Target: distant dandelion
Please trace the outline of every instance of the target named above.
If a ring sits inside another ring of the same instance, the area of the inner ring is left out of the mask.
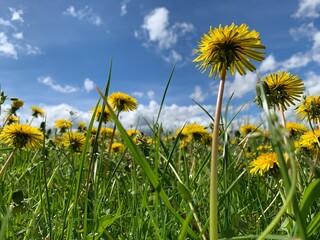
[[[250,173],[255,174],[263,175],[268,172],[277,170],[279,167],[279,162],[278,162],[276,153],[272,152],[268,153],[266,153],[261,155],[258,157],[253,161],[251,163],[252,169],[251,167]]]
[[[78,122],[77,124],[77,128],[79,132],[84,132],[87,128],[87,123],[85,122]]]
[[[44,110],[39,107],[35,106],[33,106],[31,107],[32,115],[33,117],[38,118],[40,115],[40,117],[44,117],[45,113]]]
[[[129,95],[125,93],[119,92],[115,92],[108,96],[108,101],[111,106],[115,111],[120,112],[126,112],[131,111],[137,109],[137,100]]]
[[[208,130],[204,129],[206,128],[198,124],[194,123],[193,123],[185,126],[182,130],[181,134],[188,137],[192,139],[190,140],[200,141],[205,139],[209,134]]]
[[[255,132],[259,132],[261,131],[260,128],[257,127],[257,126],[250,124],[246,124],[242,126],[239,129],[239,131],[243,137],[245,137],[249,134]]]
[[[300,135],[304,133],[308,130],[306,126],[302,124],[295,122],[287,122],[286,124],[286,128],[289,132],[291,137],[295,138]]]
[[[104,106],[104,109],[103,106],[99,105],[96,110],[95,120],[98,122],[99,122],[101,118],[101,121],[105,123],[110,122],[112,121],[109,111],[106,106],[105,108]],[[95,108],[93,108],[92,111],[93,113],[95,110]]]
[[[55,121],[55,128],[59,129],[61,132],[65,132],[66,130],[71,128],[73,125],[74,124],[70,121],[65,119],[59,119]]]
[[[42,146],[43,140],[43,133],[38,129],[34,127],[24,124],[15,123],[13,124],[7,125],[2,131],[0,135],[0,141],[5,144],[9,146],[19,148],[19,149],[26,148],[38,148]]]
[[[124,150],[124,145],[121,143],[117,142],[113,142],[111,146],[111,152],[114,153],[122,153]]]
[[[74,151],[82,151],[83,146],[86,138],[84,134],[79,132],[67,132],[62,135],[63,143],[64,147],[68,148]]]
[[[13,115],[9,116],[7,119],[7,123],[8,125],[14,123],[18,123],[19,122],[19,118]]]

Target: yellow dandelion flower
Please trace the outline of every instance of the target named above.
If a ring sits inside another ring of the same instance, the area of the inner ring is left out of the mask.
[[[77,128],[79,132],[84,132],[87,128],[87,123],[85,122],[78,122],[77,124]]]
[[[38,118],[39,116],[44,117],[45,113],[44,110],[36,106],[32,106],[31,108],[32,114],[33,117]]]
[[[269,152],[271,149],[272,151],[272,146],[270,145],[260,145],[261,146],[258,146],[257,150],[260,152],[264,152],[262,153]]]
[[[275,108],[279,108],[281,105],[285,111],[290,105],[294,105],[294,100],[299,100],[305,88],[303,82],[299,77],[288,72],[278,71],[278,73],[273,73],[263,77],[261,81],[265,83],[267,99],[268,99],[270,106]],[[259,95],[256,99],[256,101],[261,107],[261,100]]]
[[[181,134],[185,136],[189,136],[192,140],[199,141],[204,139],[209,133],[204,127],[198,124],[194,123],[193,123],[185,126],[182,130]]]
[[[314,131],[310,130],[301,136],[299,141],[300,145],[300,147],[305,148],[309,150],[313,150],[319,147],[320,133],[319,131]]]
[[[310,119],[310,120],[315,122],[319,121],[320,117],[320,95],[314,96],[309,95],[301,104],[300,104],[296,110],[296,113],[299,118],[303,120],[307,120]]]
[[[24,103],[25,102],[19,99],[14,99],[11,104],[11,107],[17,109],[21,108],[22,106],[23,108]]]
[[[114,128],[104,127],[100,129],[100,134],[103,136],[112,137],[113,133],[114,132],[114,134],[118,134],[118,131],[113,132],[115,131],[112,129]]]
[[[124,150],[124,146],[123,144],[118,142],[114,142],[113,144],[112,142],[111,151],[113,153],[122,153]]]
[[[19,122],[19,118],[13,115],[9,116],[7,119],[7,123],[8,125],[14,123],[18,123]]]
[[[55,128],[62,130],[70,129],[73,125],[74,124],[70,121],[65,119],[59,119],[55,121]]]
[[[130,129],[126,131],[129,137],[134,137],[140,134],[140,132],[138,130],[134,129]]]
[[[306,126],[302,124],[294,122],[287,122],[286,124],[286,128],[289,132],[291,137],[295,137],[294,138],[301,134],[305,133],[308,130]]]
[[[239,128],[239,131],[243,137],[244,137],[251,133],[255,132],[259,132],[261,131],[260,128],[257,127],[257,126],[250,124],[246,124],[244,125]]]
[[[95,118],[95,120],[99,122],[101,117],[102,121],[102,122],[107,123],[107,122],[111,122],[112,120],[108,109],[106,106],[103,110],[103,106],[101,105],[100,104],[97,108]],[[93,108],[92,111],[93,113],[95,110],[95,108]]]
[[[2,131],[0,135],[0,141],[5,144],[9,146],[20,148],[36,148],[41,147],[43,140],[43,133],[38,129],[29,125],[25,124],[14,123],[14,124],[7,125]]]
[[[268,171],[273,171],[279,168],[279,162],[278,162],[276,153],[272,152],[268,153],[266,153],[261,155],[251,162],[251,167],[250,173],[254,174],[258,174],[262,176],[264,174],[270,172]]]
[[[218,28],[210,28],[209,33],[204,35],[198,45],[198,49],[193,50],[198,56],[192,61],[198,62],[197,66],[203,73],[210,67],[209,78],[214,74],[214,79],[219,71],[220,73],[220,78],[222,73],[225,74],[229,70],[231,75],[234,75],[236,69],[240,75],[246,74],[246,69],[253,71],[257,68],[248,60],[251,59],[257,61],[263,61],[265,52],[260,51],[266,47],[260,43],[259,34],[256,30],[249,31],[249,27],[245,24],[238,26],[233,23],[229,26],[222,27],[220,24]]]
[[[115,92],[108,96],[108,101],[112,108],[119,112],[126,112],[131,111],[137,109],[137,100],[129,95],[125,93],[119,92]]]
[[[74,151],[81,151],[83,147],[85,141],[85,137],[86,138],[84,134],[79,132],[67,132],[62,135],[63,142],[63,146],[70,149]]]

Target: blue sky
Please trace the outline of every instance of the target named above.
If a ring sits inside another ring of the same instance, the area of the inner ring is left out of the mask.
[[[39,1],[32,0],[26,1],[1,0],[0,6],[0,79],[1,89],[10,97],[17,97],[26,102],[19,114],[23,123],[30,118],[30,107],[36,105],[46,110],[49,126],[58,118],[69,118],[69,110],[76,113],[77,121],[90,121],[90,111],[97,101],[99,97],[95,87],[103,88],[107,81],[111,57],[113,61],[112,77],[110,93],[118,91],[127,93],[138,99],[139,107],[137,111],[122,115],[122,121],[126,127],[135,126],[141,117],[151,122],[158,112],[164,89],[173,66],[176,66],[166,99],[161,120],[165,128],[179,128],[186,122],[197,122],[206,126],[211,120],[192,100],[196,100],[212,114],[214,110],[219,79],[208,78],[207,73],[201,74],[192,61],[194,57],[193,52],[204,33],[208,32],[210,26],[216,27],[220,24],[224,25],[245,23],[260,33],[261,42],[266,46],[266,59],[261,63],[255,63],[260,76],[280,70],[285,70],[297,75],[304,80],[307,94],[320,94],[320,20],[320,0],[240,0],[226,0],[214,1],[206,0],[192,1],[178,0],[174,1],[164,0],[120,0],[73,1],[69,0]],[[239,119],[259,124],[261,112],[253,102],[255,95],[255,85],[258,80],[256,71],[241,77],[237,75],[227,79],[224,96],[226,101],[234,93],[230,109],[231,116],[245,103]],[[294,116],[291,108],[286,114]],[[144,120],[140,119],[140,124],[145,125]]]

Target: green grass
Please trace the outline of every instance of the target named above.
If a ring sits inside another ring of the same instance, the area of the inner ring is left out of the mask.
[[[206,143],[194,140],[181,149],[182,136],[178,134],[172,139],[168,140],[167,133],[163,131],[159,118],[173,71],[170,75],[165,91],[157,119],[154,123],[149,123],[151,143],[147,142],[141,135],[134,139],[129,136],[116,115],[108,105],[106,100],[111,79],[111,65],[108,83],[102,94],[99,90],[97,105],[103,103],[105,107],[110,110],[113,121],[120,133],[117,137],[125,146],[125,151],[118,153],[109,153],[108,148],[103,142],[109,139],[92,138],[91,132],[95,123],[95,112],[88,127],[86,140],[82,152],[74,152],[46,139],[41,149],[35,150],[30,149],[16,152],[12,161],[1,180],[0,185],[0,239],[167,239],[208,239],[209,217],[209,209],[210,141]],[[228,116],[227,109],[221,125],[218,180],[218,214],[219,239],[287,239],[291,237],[300,237],[306,239],[320,239],[319,175],[309,180],[311,168],[308,163],[313,161],[314,155],[310,152],[294,151],[291,139],[283,134],[284,130],[278,123],[270,109],[266,110],[271,137],[257,136],[244,138],[231,133],[232,123],[238,115]],[[272,145],[280,157],[284,153],[289,154],[290,164],[281,159],[281,170],[274,175],[258,176],[250,174],[250,162],[261,153],[257,147],[261,145]],[[12,149],[2,145],[0,163],[4,164]],[[104,126],[101,120],[98,124],[98,130]],[[194,170],[190,172],[192,165]]]

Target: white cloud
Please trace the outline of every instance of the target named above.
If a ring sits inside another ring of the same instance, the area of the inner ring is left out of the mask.
[[[84,81],[84,88],[86,92],[89,92],[94,89],[94,82],[88,78],[87,77]]]
[[[317,32],[314,36],[313,38],[314,42],[312,48],[312,55],[313,55],[312,57],[315,62],[320,63],[320,32]]]
[[[161,7],[153,10],[147,14],[144,18],[144,22],[141,28],[146,38],[147,43],[153,42],[153,43],[157,44],[157,48],[161,50],[166,49],[172,48],[177,42],[179,37],[184,36],[187,32],[191,32],[194,30],[194,26],[190,23],[176,23],[172,26],[170,26],[169,19],[169,11],[165,7]],[[136,30],[135,35],[137,38],[141,37],[141,33],[140,35]]]
[[[285,70],[289,70],[298,68],[306,66],[311,61],[310,54],[308,53],[302,54],[304,53],[297,53],[295,54],[294,54],[288,59],[280,63],[281,67],[285,69]]]
[[[143,92],[133,92],[132,94],[134,97],[141,98],[145,95],[144,94]]]
[[[123,0],[120,4],[120,15],[123,16],[127,14],[127,4],[131,1],[129,0]]]
[[[26,44],[25,47],[27,54],[28,55],[37,55],[42,53],[42,50],[41,52],[40,48],[33,46],[29,45],[31,44]]]
[[[259,68],[259,71],[264,73],[265,72],[272,71],[276,69],[278,64],[277,63],[274,56],[273,55],[272,53],[271,55],[270,55],[263,60]]]
[[[17,59],[17,52],[14,45],[15,44],[10,43],[7,36],[4,32],[0,32],[0,54],[6,56],[11,57],[15,59]]]
[[[16,28],[9,20],[5,20],[2,18],[0,18],[0,25],[2,26],[9,27],[15,30],[16,30]]]
[[[317,18],[320,16],[319,12],[320,6],[320,0],[299,0],[299,7],[297,11],[293,14],[294,17],[299,18]]]
[[[315,72],[311,71],[306,74],[306,78],[304,79],[305,91],[307,94],[316,95],[320,95],[320,83],[319,78],[320,80],[320,75],[317,75]]]
[[[63,13],[65,15],[73,17],[81,21],[85,21],[98,26],[102,24],[102,20],[100,16],[91,9],[90,7],[86,6],[84,8],[77,10],[76,10],[74,6],[70,6],[70,7],[66,9]]]
[[[12,15],[11,17],[11,21],[15,21],[24,22],[23,17],[22,19],[23,11],[24,10],[18,9],[20,10],[16,10],[15,8],[9,8],[10,11]]]
[[[234,93],[233,97],[236,98],[240,98],[247,94],[251,92],[255,92],[256,84],[258,81],[257,74],[254,72],[248,72],[247,74],[242,76],[237,73],[235,74],[235,78],[233,82],[229,81],[226,81],[225,84],[224,93],[225,91],[224,98],[228,98]]]
[[[147,94],[148,98],[152,100],[153,98],[154,100],[154,95],[155,95],[154,91],[150,90],[147,92]]]
[[[13,33],[12,35],[15,39],[19,39],[20,40],[24,38],[23,32],[16,32],[18,33]]]
[[[205,99],[207,95],[208,94],[204,94],[202,91],[201,87],[197,85],[198,86],[195,86],[194,92],[188,97],[192,98],[195,101],[199,103],[203,102]]]
[[[50,87],[53,90],[62,93],[70,93],[77,92],[79,89],[76,87],[70,85],[66,85],[62,86],[60,84],[56,84],[50,76],[46,76],[48,77],[39,77],[37,81],[45,85]]]
[[[174,63],[172,64],[182,61],[182,55],[175,51],[176,50],[171,50],[168,56],[162,56],[162,57],[165,61],[169,63]]]
[[[312,39],[315,34],[316,34],[317,30],[317,28],[315,27],[313,22],[309,22],[311,23],[305,23],[298,27],[292,28],[289,31],[294,40],[296,40],[296,41],[304,37],[307,37],[308,39]]]

